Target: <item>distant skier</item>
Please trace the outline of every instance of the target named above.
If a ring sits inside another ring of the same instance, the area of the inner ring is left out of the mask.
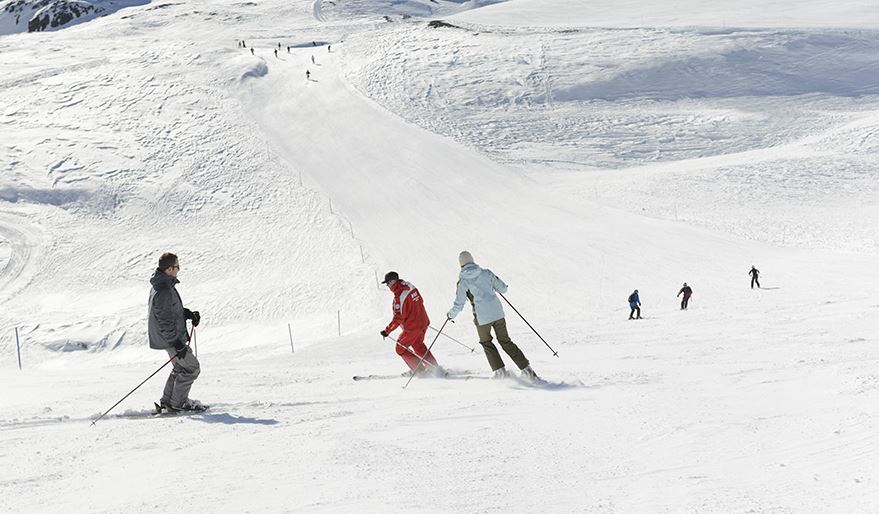
[[[430,323],[429,318],[423,304],[423,299],[415,286],[408,282],[400,279],[398,272],[390,271],[385,276],[383,282],[394,295],[392,303],[393,319],[380,333],[384,339],[398,327],[402,326],[403,331],[397,339],[396,352],[404,361],[410,369],[404,376],[419,374],[435,373],[439,375],[444,374],[433,355],[424,344],[424,338]],[[423,364],[419,367],[422,356],[425,361],[435,365],[432,369]],[[415,355],[405,349],[410,347]]]
[[[287,51],[288,55],[290,52],[290,48],[291,48],[288,44],[287,49]]]
[[[681,303],[681,310],[686,310],[688,307],[688,303],[690,298],[692,294],[692,289],[686,284],[688,283],[683,283],[683,285],[679,292],[677,296],[680,297],[682,294],[683,296]]]
[[[315,62],[315,59],[313,55],[311,57],[311,61],[313,64],[317,64]]]
[[[282,46],[280,42],[278,44],[278,49],[280,50]]]
[[[329,45],[327,46],[328,52],[329,54],[331,51],[331,45]]]
[[[310,75],[311,75],[309,70],[307,70],[306,73],[306,79],[309,80],[310,80]]]
[[[278,50],[276,49],[274,49],[274,55],[277,59],[278,57]]]
[[[241,44],[243,48],[247,48],[246,45],[245,40],[243,40],[242,39]]]
[[[535,381],[540,380],[521,350],[509,337],[506,325],[503,308],[495,292],[505,293],[509,287],[489,269],[485,269],[475,264],[472,255],[467,251],[462,251],[459,255],[458,261],[461,268],[457,285],[456,296],[452,307],[446,315],[451,321],[462,311],[465,301],[469,300],[473,311],[478,337],[495,378],[503,378],[509,376],[502,358],[492,340],[492,328],[502,349],[515,363],[525,378]]]
[[[180,269],[179,260],[173,253],[165,253],[159,258],[158,267],[150,280],[152,286],[149,297],[148,338],[151,349],[164,349],[173,360],[173,368],[167,380],[160,403],[161,407],[170,411],[191,410],[205,410],[204,405],[188,397],[192,385],[200,373],[200,363],[188,346],[189,336],[186,325],[186,320],[191,320],[193,327],[199,326],[200,318],[199,312],[184,308],[176,286],[179,282],[177,275]]]
[[[757,287],[757,288],[761,288],[758,278],[760,273],[758,269],[756,269],[756,267],[752,265],[752,269],[748,272],[751,277],[751,287],[753,290],[755,283]]]
[[[640,308],[641,304],[637,288],[628,298],[629,305],[631,309],[629,320],[636,319],[641,319],[641,310]],[[636,313],[637,313],[637,317],[634,317]]]
[[[252,55],[255,55],[254,50],[254,49],[252,46],[250,50]]]

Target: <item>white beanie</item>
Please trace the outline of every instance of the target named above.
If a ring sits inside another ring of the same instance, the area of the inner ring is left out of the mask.
[[[474,260],[470,252],[465,250],[460,253],[458,258],[460,266],[462,267],[467,264],[474,263]]]

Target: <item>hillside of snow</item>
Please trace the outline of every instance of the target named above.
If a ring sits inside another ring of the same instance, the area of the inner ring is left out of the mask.
[[[0,5],[0,35],[23,32],[55,31],[89,21],[102,16],[106,16],[126,7],[149,4],[149,0],[8,0]]]
[[[879,106],[876,11],[863,2],[705,2],[444,1],[184,1],[136,5],[60,31],[0,36],[0,324],[0,493],[9,512],[353,512],[870,512],[879,508],[879,467],[876,463],[879,387],[876,349],[879,218]],[[513,309],[505,305],[510,334],[548,384],[492,379],[467,310],[437,338],[432,350],[452,378],[351,380],[352,375],[397,375],[406,368],[379,333],[390,319],[391,293],[377,282],[391,268],[420,288],[433,326],[439,329],[454,298],[458,252],[466,249],[511,285],[507,298],[559,354],[557,359]],[[146,344],[147,281],[165,250],[179,254],[182,302],[203,315],[195,343],[203,369],[191,393],[213,408],[200,415],[151,418],[167,367],[95,425],[90,423],[167,360]],[[638,288],[645,320],[629,321],[626,297]],[[695,289],[689,310],[681,311],[676,295],[684,281]],[[760,268],[763,289],[749,288],[750,265]],[[23,369],[18,370],[16,326]]]

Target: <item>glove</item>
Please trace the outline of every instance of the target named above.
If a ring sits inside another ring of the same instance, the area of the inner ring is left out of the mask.
[[[380,334],[383,338],[387,338],[389,334],[384,330],[383,329],[380,333]]]
[[[185,358],[187,354],[188,346],[181,341],[177,339],[174,343],[174,347],[176,351],[176,356],[179,360]]]
[[[200,321],[200,313],[197,311],[192,311],[188,309],[184,308],[184,313],[186,319],[192,320],[192,324],[195,328],[199,325]]]

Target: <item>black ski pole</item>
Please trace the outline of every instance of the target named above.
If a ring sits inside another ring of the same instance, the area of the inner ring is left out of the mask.
[[[504,300],[523,320],[528,326],[553,353],[554,357],[558,357],[558,352],[553,349],[544,339],[522,315],[506,298],[502,293],[498,293]]]
[[[91,426],[94,426],[97,422],[105,416],[123,401],[132,394],[150,379],[170,363],[171,363],[176,356],[176,354],[173,356],[160,367],[145,379],[127,394],[92,422]],[[190,339],[195,332],[195,327],[192,327],[190,334]]]
[[[439,330],[433,341],[427,349],[427,352],[421,356],[419,364],[417,365],[415,369],[418,369],[424,361],[427,354],[429,354],[432,347],[439,337],[447,323],[452,320],[448,317]],[[414,372],[409,378],[406,383],[403,387],[405,390],[415,375]]]
[[[475,352],[475,348],[473,348],[446,334],[442,334],[444,338],[445,337],[455,342],[461,346],[468,349],[472,352]],[[435,332],[439,332],[438,330],[431,326],[429,326],[430,330],[432,330]]]
[[[121,399],[117,402],[100,416],[92,422],[91,426],[94,426],[96,423],[98,421],[111,411],[146,382],[160,371],[172,361],[177,355],[173,356],[154,372],[139,384]]]

